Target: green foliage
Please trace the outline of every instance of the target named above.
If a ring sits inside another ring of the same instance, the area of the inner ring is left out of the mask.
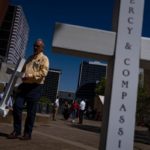
[[[138,94],[137,105],[136,118],[137,124],[143,123],[148,115],[149,117],[150,115],[150,98],[147,93],[146,91],[147,91],[144,87],[140,87],[140,85],[138,89]]]
[[[51,106],[51,101],[46,97],[41,97],[39,101],[40,104],[47,104]]]
[[[147,93],[147,89],[146,88],[139,85],[138,89],[137,102],[136,117],[136,123],[138,124],[145,123],[145,119],[146,121],[148,117],[150,118],[149,115],[150,117],[150,97]],[[106,78],[103,78],[96,86],[95,93],[98,95],[104,95],[105,91]]]
[[[104,95],[105,91],[106,78],[102,78],[100,82],[96,85],[95,93],[98,95]]]

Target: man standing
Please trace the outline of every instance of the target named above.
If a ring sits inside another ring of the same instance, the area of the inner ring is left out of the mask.
[[[82,124],[83,122],[84,113],[86,104],[84,100],[82,99],[80,103],[79,116],[79,124]]]
[[[53,113],[52,111],[53,115],[52,117],[54,121],[56,121],[56,116],[58,112],[59,106],[59,98],[58,95],[53,105]]]
[[[78,115],[79,109],[79,105],[77,101],[75,100],[74,99],[71,107],[71,111],[70,109],[72,118],[72,123],[75,123],[75,120]]]
[[[49,68],[49,61],[47,57],[48,56],[45,56],[43,52],[44,48],[44,43],[42,39],[37,39],[39,40],[36,40],[33,47],[34,51],[33,55],[28,58],[24,66],[22,71],[23,73],[22,82],[19,86],[17,91],[17,95],[13,106],[13,121],[14,119],[13,125],[14,129],[12,133],[9,135],[8,136],[9,139],[14,139],[18,138],[21,134],[22,120],[22,112],[25,102],[27,106],[27,115],[24,128],[24,132],[22,137],[19,138],[22,140],[27,140],[31,139],[33,125],[35,120],[37,103],[41,95],[42,87],[42,86],[44,83],[45,78],[47,75]]]

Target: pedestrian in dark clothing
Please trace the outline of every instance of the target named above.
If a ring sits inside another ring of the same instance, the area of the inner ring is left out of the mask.
[[[86,104],[84,100],[81,100],[80,104],[79,115],[79,124],[82,124],[83,122],[84,113],[86,105]]]
[[[78,118],[79,107],[80,109],[78,102],[75,100],[74,100],[71,106],[71,110],[70,108],[72,119],[72,123],[74,123],[76,118],[77,116]]]
[[[70,114],[70,110],[69,106],[68,101],[65,101],[63,111],[63,115],[65,120],[67,120],[69,118]]]

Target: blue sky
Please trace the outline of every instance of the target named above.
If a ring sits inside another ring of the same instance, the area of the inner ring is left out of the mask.
[[[79,71],[79,66],[82,61],[88,59],[68,55],[64,55],[52,52],[52,47],[51,43],[53,35],[54,30],[54,26],[56,22],[60,22],[88,27],[107,30],[111,31],[112,23],[112,13],[114,2],[116,0],[105,1],[107,0],[94,0],[90,1],[84,0],[73,0],[75,1],[67,0],[11,0],[11,4],[20,5],[22,6],[28,21],[30,29],[29,40],[26,52],[26,57],[32,54],[33,49],[32,48],[33,42],[38,38],[42,38],[45,42],[45,54],[49,57],[50,61],[50,67],[53,68],[62,70],[62,74],[60,78],[59,89],[60,90],[70,91],[74,92],[76,90]],[[145,0],[145,5],[144,16],[142,36],[150,37],[150,0]]]

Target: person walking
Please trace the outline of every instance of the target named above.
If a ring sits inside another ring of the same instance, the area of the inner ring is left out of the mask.
[[[70,108],[69,104],[67,100],[65,100],[63,107],[63,115],[65,120],[69,120],[68,119],[70,115]]]
[[[82,124],[83,122],[84,113],[86,105],[85,101],[82,99],[80,103],[79,116],[79,124]]]
[[[77,101],[75,100],[73,100],[71,107],[71,113],[72,119],[72,123],[75,123],[75,120],[78,115],[79,109],[79,105]]]
[[[37,39],[35,42],[33,47],[34,51],[33,55],[30,56],[27,60],[23,68],[22,73],[23,71],[22,82],[18,87],[15,102],[14,100],[13,111],[13,128],[14,128],[12,133],[8,135],[8,139],[15,139],[19,137],[22,140],[30,140],[32,135],[32,132],[36,114],[37,105],[38,101],[41,96],[42,86],[44,83],[45,77],[47,76],[49,68],[49,61],[47,56],[43,53],[44,49],[44,43],[42,39]],[[23,135],[21,138],[22,122],[22,113],[24,106],[25,102],[26,103],[27,111],[27,116],[25,122]]]
[[[52,117],[53,121],[56,121],[56,117],[58,112],[59,106],[59,97],[57,96],[55,101],[53,105],[53,110],[52,114],[53,112]]]

